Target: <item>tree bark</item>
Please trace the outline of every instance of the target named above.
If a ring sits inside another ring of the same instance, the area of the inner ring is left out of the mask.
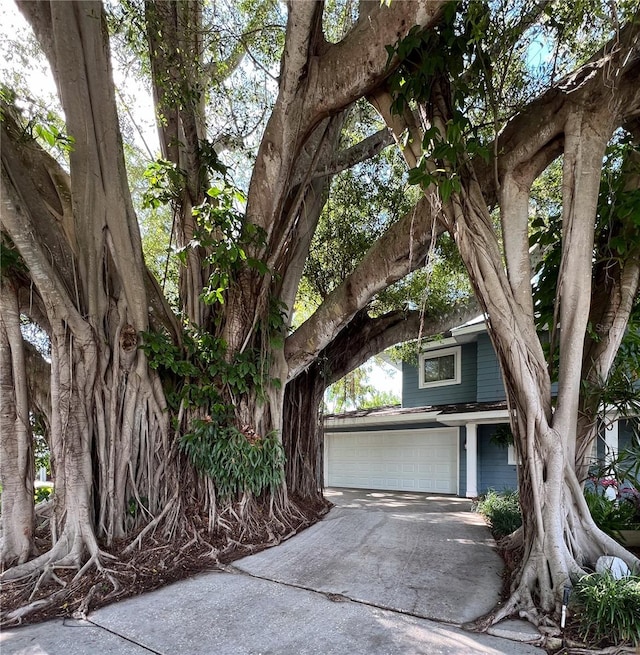
[[[21,3],[48,57],[57,79],[69,134],[74,140],[70,156],[70,175],[63,174],[56,162],[9,121],[3,124],[2,181],[2,227],[10,236],[25,263],[34,290],[44,311],[51,345],[51,385],[50,445],[55,488],[51,551],[4,573],[5,580],[52,570],[51,565],[72,566],[82,571],[92,564],[102,568],[103,555],[98,544],[127,535],[162,510],[178,478],[172,458],[164,396],[155,372],[150,371],[144,354],[138,347],[138,334],[148,327],[147,271],[143,263],[140,237],[128,190],[111,73],[107,34],[100,2],[67,3]],[[139,509],[134,518],[128,510],[132,504]]]
[[[29,414],[29,401],[26,380],[26,370],[17,293],[11,282],[3,278],[0,296],[0,432],[2,436],[0,443],[0,481],[2,485],[1,509],[2,529],[0,548],[0,565],[3,569],[26,562],[33,553],[35,524],[34,513],[34,475],[33,442]]]
[[[559,613],[564,585],[587,564],[593,566],[599,554],[616,554],[632,566],[638,560],[595,526],[587,507],[575,466],[583,345],[590,305],[594,223],[604,149],[616,126],[624,124],[638,107],[638,63],[630,53],[635,48],[630,28],[623,29],[624,37],[604,49],[596,58],[517,115],[500,136],[504,152],[494,169],[494,186],[501,212],[507,267],[503,269],[502,254],[487,204],[495,198],[487,181],[490,170],[462,155],[455,166],[461,187],[442,208],[447,229],[454,238],[488,322],[489,332],[502,370],[516,447],[522,461],[518,479],[523,518],[522,540],[523,560],[513,579],[511,598],[497,611],[478,624],[481,628],[517,611],[536,623]],[[526,235],[527,205],[531,182],[559,152],[560,145],[565,154],[563,189],[563,260],[558,284],[557,313],[560,325],[560,379],[556,410],[552,410],[551,381],[536,330],[528,276],[530,267]],[[447,86],[434,79],[429,107],[423,109],[443,135],[451,118]],[[394,118],[390,127],[398,132],[420,123]],[[384,95],[377,94],[376,103],[385,116]],[[441,169],[452,171],[449,162],[431,162]],[[617,64],[616,85],[611,84],[611,71]],[[415,160],[416,153],[404,150],[409,163]],[[621,313],[618,330],[627,322]]]
[[[311,365],[286,385],[283,436],[283,442],[287,454],[286,477],[288,490],[308,498],[320,497],[322,491],[324,474],[323,455],[324,435],[322,417],[323,396],[326,389],[375,355],[398,343],[417,338],[420,333],[425,337],[443,333],[454,324],[461,324],[477,315],[479,309],[474,298],[467,303],[455,307],[445,315],[434,317],[415,311],[394,311],[372,319],[365,310],[359,311],[328,345],[320,352]]]

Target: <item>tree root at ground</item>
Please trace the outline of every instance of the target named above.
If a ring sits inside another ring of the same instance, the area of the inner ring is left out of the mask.
[[[251,521],[251,530],[234,520],[230,513],[225,513],[225,529],[209,532],[206,517],[191,507],[185,514],[189,525],[167,535],[159,526],[133,538],[102,547],[81,562],[69,563],[60,557],[61,546],[41,543],[41,554],[18,571],[8,570],[3,574],[0,592],[0,626],[11,626],[59,617],[84,617],[91,611],[115,601],[159,588],[199,572],[225,569],[227,564],[246,555],[280,543],[317,521],[326,511],[326,503],[291,502],[292,511],[286,511],[286,524],[281,515],[278,523],[267,528],[269,521]],[[268,506],[260,509],[266,517],[271,513]]]
[[[612,646],[605,643],[595,644],[586,644],[580,640],[579,621],[569,607],[569,618],[565,629],[555,620],[558,615],[539,611],[536,595],[540,582],[536,572],[545,568],[536,565],[532,559],[523,564],[524,543],[522,528],[510,535],[498,541],[498,547],[505,564],[503,595],[504,601],[489,613],[462,626],[467,630],[475,632],[486,632],[494,625],[507,618],[519,618],[527,621],[538,628],[540,635],[539,639],[529,642],[552,652],[559,651],[563,655],[619,655],[639,653],[638,647],[622,644]],[[635,549],[625,553],[630,562],[639,554]],[[579,569],[576,562],[571,569],[574,574],[585,573],[589,570]],[[609,542],[603,542],[603,551]]]

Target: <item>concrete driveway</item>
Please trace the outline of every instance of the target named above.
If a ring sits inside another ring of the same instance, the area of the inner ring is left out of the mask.
[[[468,633],[456,626],[491,609],[499,596],[501,564],[487,529],[466,500],[418,494],[329,490],[326,494],[336,505],[324,520],[277,547],[237,561],[229,570],[202,574],[164,588],[99,609],[84,620],[60,620],[14,629],[4,629],[0,635],[0,651],[4,655],[146,655],[413,655],[545,655],[541,648],[496,636]]]
[[[495,550],[495,543],[483,519],[470,510],[471,502],[460,498],[410,493],[340,489],[328,489],[324,495],[336,505],[325,519],[279,547],[240,560],[234,564],[240,570],[261,578],[344,597],[348,599],[425,618],[459,624],[474,620],[494,607],[498,601],[501,588],[502,560]]]

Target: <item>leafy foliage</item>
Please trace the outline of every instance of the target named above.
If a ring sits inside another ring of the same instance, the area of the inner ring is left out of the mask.
[[[584,495],[592,517],[599,528],[612,537],[618,540],[620,539],[620,531],[625,530],[634,529],[638,525],[636,521],[636,509],[632,502],[614,500],[608,498],[603,494],[593,490],[585,489]]]
[[[27,272],[27,267],[18,251],[7,235],[4,232],[0,234],[0,274],[7,277],[11,274],[15,275]]]
[[[251,389],[263,395],[267,378],[268,364],[261,360],[259,353],[248,349],[241,353],[236,353],[230,362],[226,359],[226,345],[223,340],[195,327],[184,331],[182,348],[172,343],[166,334],[148,332],[143,334],[143,348],[152,368],[160,370],[170,386],[167,390],[168,401],[176,410],[182,402],[187,406],[207,408],[215,413],[221,421],[231,418],[230,408],[225,403],[225,398],[245,393]]]
[[[500,423],[489,439],[490,443],[498,446],[504,448],[514,444],[514,437],[509,425]]]
[[[244,222],[242,213],[236,208],[236,203],[245,202],[244,195],[239,190],[222,183],[209,189],[206,195],[210,198],[194,209],[193,213],[197,220],[198,227],[192,243],[187,247],[200,246],[206,247],[208,254],[206,262],[212,266],[212,272],[209,278],[208,285],[202,292],[202,299],[207,304],[224,303],[224,294],[229,288],[234,273],[244,264],[255,270],[262,276],[269,272],[263,261],[247,256],[248,246],[256,247],[265,244],[265,231],[253,224]]]
[[[36,487],[34,493],[34,501],[36,504],[50,499],[54,491],[54,488],[52,484],[45,484]]]
[[[67,152],[72,151],[75,140],[72,136],[67,135],[54,124],[36,123],[33,127],[33,133],[46,142],[51,148],[58,147]]]
[[[144,333],[142,346],[147,356],[151,367],[161,371],[168,403],[176,411],[182,405],[199,409],[207,414],[204,419],[194,419],[189,428],[180,438],[180,447],[200,473],[211,477],[220,498],[228,500],[238,493],[248,492],[259,494],[266,490],[272,490],[282,481],[284,456],[281,445],[276,435],[258,435],[248,426],[243,426],[242,430],[233,427],[234,417],[233,399],[253,392],[262,399],[267,384],[277,385],[279,381],[268,378],[268,360],[257,351],[250,349],[235,354],[229,361],[226,355],[227,348],[223,340],[203,330],[191,328],[184,331],[182,348],[172,343],[168,336],[160,333]]]
[[[370,364],[364,364],[343,377],[328,388],[325,394],[325,409],[333,413],[342,413],[354,409],[367,409],[400,404],[400,398],[392,393],[377,390],[370,382],[369,376],[373,370]],[[383,369],[388,368],[383,364],[380,364]],[[388,374],[393,375],[393,371]]]
[[[635,645],[640,644],[640,577],[634,576],[616,579],[609,572],[602,574],[596,573],[582,577],[575,584],[572,596],[572,603],[575,613],[579,618],[582,636],[591,643],[606,640],[615,644],[630,642]]]
[[[310,308],[314,308],[352,272],[375,240],[411,206],[412,194],[407,193],[405,182],[405,166],[396,151],[382,153],[374,159],[362,163],[335,176],[312,243],[306,264],[297,306],[305,314]],[[366,122],[371,118],[359,109],[350,116],[350,122],[343,134],[344,147],[349,147],[365,136],[360,121]]]
[[[284,450],[276,435],[259,436],[247,429],[243,432],[231,427],[225,427],[208,416],[203,420],[195,421],[192,430],[181,439],[181,447],[197,469],[211,478],[214,482],[217,494],[223,500],[228,500],[247,492],[257,496],[266,491],[273,492],[284,479]]]
[[[512,491],[506,490],[502,492],[498,492],[494,490],[489,490],[484,496],[479,499],[477,506],[477,511],[484,516],[487,520],[495,537],[498,539],[511,534],[522,525],[522,519],[519,501],[519,495],[517,491]]]
[[[451,2],[445,5],[442,21],[434,28],[426,30],[415,27],[394,46],[387,46],[390,61],[395,56],[401,62],[398,72],[392,77],[390,87],[395,99],[391,110],[400,115],[414,102],[430,104],[435,93],[441,95],[451,114],[443,129],[432,121],[424,130],[422,140],[422,155],[416,167],[409,171],[408,182],[426,188],[434,183],[438,188],[443,202],[447,202],[453,192],[460,192],[460,181],[456,171],[460,157],[477,154],[488,156],[467,111],[470,88],[463,73],[472,71],[482,61],[481,57],[473,57],[481,48],[490,15],[488,4],[476,2],[466,3]],[[468,61],[473,62],[469,70]]]

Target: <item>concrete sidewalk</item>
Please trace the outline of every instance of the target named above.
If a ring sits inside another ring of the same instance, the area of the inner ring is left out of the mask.
[[[0,652],[4,655],[84,655],[91,652],[103,655],[179,654],[190,655],[296,655],[407,655],[415,653],[434,655],[543,655],[545,651],[530,645],[496,637],[465,632],[455,625],[491,607],[499,590],[501,569],[485,526],[468,509],[468,500],[409,494],[331,490],[327,494],[337,505],[323,521],[279,546],[238,561],[228,571],[203,574],[93,612],[87,621],[64,620],[3,631],[0,637]]]

